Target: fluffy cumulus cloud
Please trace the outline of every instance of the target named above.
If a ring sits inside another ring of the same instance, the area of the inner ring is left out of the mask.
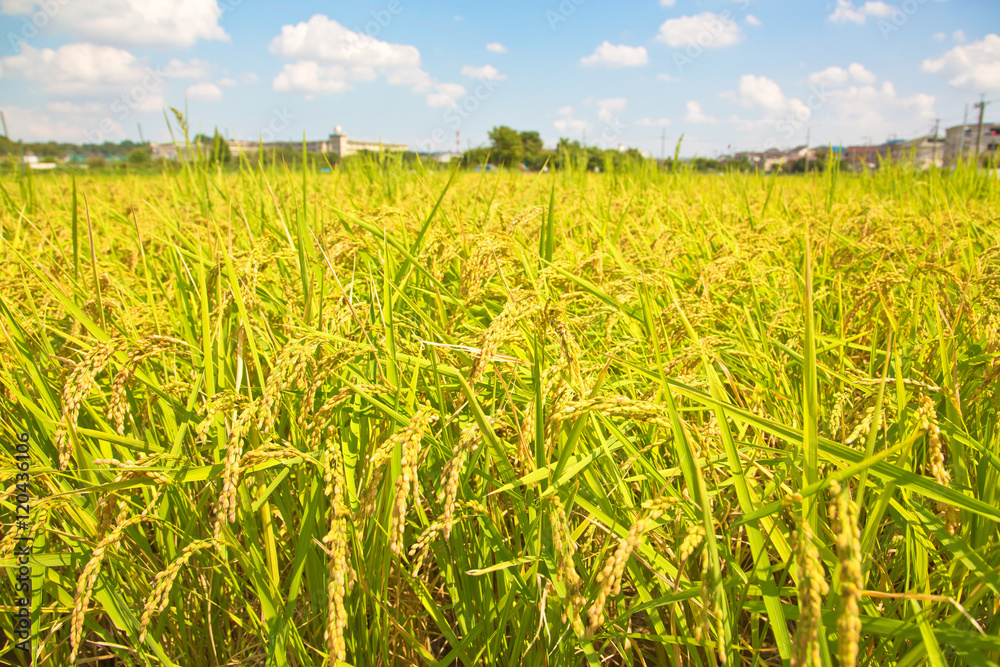
[[[677,0],[660,0],[660,5],[664,7],[673,7],[676,3]]]
[[[412,45],[388,43],[350,30],[324,15],[316,14],[306,22],[283,26],[280,35],[274,38],[269,47],[271,52],[279,57],[296,61],[286,65],[273,82],[273,88],[278,91],[299,91],[308,94],[331,94],[351,90],[355,82],[383,79],[389,84],[409,87],[416,93],[424,94],[428,105],[434,107],[454,107],[458,98],[465,96],[465,88],[458,84],[440,83],[422,69],[419,50]]]
[[[602,99],[593,100],[598,109],[597,115],[600,120],[607,124],[615,124],[619,122],[619,114],[624,111],[627,105],[626,98],[606,98]]]
[[[216,0],[48,0],[44,2],[17,0],[13,2],[8,0],[3,3],[4,14],[33,14],[40,11],[48,17],[44,28],[64,31],[79,39],[113,45],[167,48],[188,47],[200,40],[229,40],[228,36],[219,24],[223,11]]]
[[[715,118],[704,113],[699,102],[691,100],[686,103],[686,114],[684,118],[686,122],[698,124],[714,124],[718,122]]]
[[[624,45],[615,45],[605,40],[592,54],[581,59],[581,64],[587,67],[602,67],[614,69],[618,68],[642,66],[648,63],[648,55],[644,46],[635,47]]]
[[[811,74],[808,79],[809,83],[816,86],[837,86],[845,84],[850,80],[863,84],[871,84],[877,82],[877,77],[863,66],[859,63],[852,63],[846,69],[836,66],[832,66],[818,72]]]
[[[947,78],[949,84],[954,87],[972,90],[1000,91],[1000,35],[990,34],[981,40],[955,47],[939,58],[925,60],[922,64],[923,71],[940,75]]]
[[[589,130],[591,125],[588,121],[574,117],[572,106],[566,106],[559,109],[557,112],[559,116],[553,123],[554,127],[561,133],[576,135]]]
[[[186,62],[176,58],[169,60],[167,65],[163,70],[163,74],[169,78],[186,79],[197,79],[207,77],[210,71],[210,65],[205,61],[196,58]]]
[[[222,99],[222,92],[219,87],[211,83],[205,82],[201,82],[193,85],[187,88],[186,93],[189,98],[198,100],[209,101],[216,101]]]
[[[740,78],[737,91],[725,94],[736,101],[742,106],[749,109],[764,110],[766,117],[778,117],[784,115],[790,115],[797,118],[806,119],[810,116],[811,110],[799,99],[786,97],[777,83],[766,77],[747,74]]]
[[[7,105],[3,105],[0,109],[3,111],[6,122],[10,128],[17,128],[18,137],[26,141],[57,141],[80,142],[84,139],[81,134],[81,124],[67,114],[75,115],[84,111],[92,113],[93,109],[76,109],[68,107],[62,108],[48,109],[44,112],[37,109],[29,109]],[[113,138],[118,139],[124,135],[116,134]]]
[[[481,67],[475,67],[467,65],[462,67],[461,74],[472,78],[490,81],[501,81],[507,79],[507,75],[501,74],[496,68],[490,65],[485,65]]]
[[[827,18],[830,22],[839,23],[853,23],[861,25],[865,24],[870,17],[877,18],[888,18],[894,16],[899,10],[893,6],[879,0],[869,1],[856,7],[850,0],[837,0],[836,8]]]
[[[755,26],[761,26],[762,22],[758,18],[751,14],[749,14],[745,17],[745,21],[750,25]]]
[[[635,122],[637,125],[645,127],[664,127],[671,124],[670,119],[665,117],[656,119],[650,118],[643,118]]]
[[[907,127],[916,121],[919,128],[923,129],[934,117],[935,97],[921,93],[904,98],[900,97],[891,82],[885,81],[879,86],[870,85],[852,86],[827,93],[828,102],[833,112],[833,122],[853,134],[862,132],[875,136],[882,134],[899,133],[901,127]]]
[[[935,97],[921,93],[902,97],[891,82],[887,81],[877,84],[875,75],[856,63],[846,69],[831,68],[812,74],[809,79],[813,89],[806,101],[813,113],[813,126],[823,126],[834,136],[849,142],[860,140],[866,136],[877,141],[894,133],[901,136],[913,136],[925,133],[935,117]],[[789,141],[792,136],[800,136],[805,124],[793,115],[787,114],[774,124],[784,138]]]
[[[426,102],[430,107],[437,108],[454,108],[458,100],[466,95],[466,90],[461,84],[445,83],[438,83],[433,85],[432,90],[426,96]]]
[[[486,49],[491,52],[500,54],[505,53],[508,51],[507,47],[502,44],[498,42],[491,42],[486,45]]]
[[[130,52],[113,47],[82,43],[67,44],[55,49],[38,49],[22,42],[19,54],[0,58],[0,75],[4,78],[20,78],[40,84],[43,92],[56,97],[99,97],[126,93],[135,88],[144,88],[147,94],[142,95],[147,107],[155,102],[153,108],[157,108],[162,99],[157,91],[161,87],[165,71],[152,69]]]
[[[669,19],[661,25],[656,39],[674,48],[699,46],[703,48],[721,48],[733,45],[741,41],[743,37],[743,31],[728,13],[719,14],[712,12],[704,12],[700,14]]]

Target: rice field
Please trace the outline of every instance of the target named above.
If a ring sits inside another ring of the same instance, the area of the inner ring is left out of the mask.
[[[798,177],[659,171],[651,164],[616,172],[478,173],[406,168],[387,159],[346,163],[332,173],[247,162],[227,170],[198,163],[158,174],[3,175],[0,346],[3,608],[4,664],[29,664],[13,648],[18,533],[14,521],[18,481],[30,486],[32,656],[36,665],[929,665],[1000,664],[1000,381],[1000,183],[970,169],[920,173],[891,165],[874,174],[848,175],[835,169]],[[13,445],[27,433],[30,465],[20,467]]]

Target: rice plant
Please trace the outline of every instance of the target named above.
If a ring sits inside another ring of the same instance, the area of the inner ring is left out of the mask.
[[[3,442],[29,434],[31,491],[33,664],[204,665],[710,665],[997,664],[1000,660],[1000,430],[1000,187],[975,170],[917,173],[889,165],[874,175],[707,175],[642,167],[597,175],[571,170],[541,174],[448,172],[373,162],[322,173],[311,163],[297,171],[244,159],[236,171],[198,163],[157,175],[3,176],[0,340]],[[13,612],[15,458],[9,445],[0,457],[5,611]],[[0,625],[10,642],[14,617],[4,613]]]

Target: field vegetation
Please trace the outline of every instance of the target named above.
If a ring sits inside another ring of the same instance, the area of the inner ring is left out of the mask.
[[[889,165],[875,174],[851,175],[834,168],[801,176],[707,175],[636,161],[589,174],[573,161],[545,174],[448,172],[387,159],[352,161],[331,172],[234,159],[154,174],[8,174],[1,180],[0,359],[4,605],[13,600],[15,463],[10,445],[22,431],[30,437],[34,665],[173,665],[838,665],[997,664],[1000,660],[1000,430],[1000,189],[996,180],[972,169],[920,173]],[[9,639],[13,607],[6,606],[0,624]]]

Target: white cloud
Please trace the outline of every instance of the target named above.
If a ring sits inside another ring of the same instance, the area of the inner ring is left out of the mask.
[[[952,32],[952,37],[955,42],[962,43],[966,42],[966,36],[963,30],[959,29]]]
[[[507,75],[500,74],[496,68],[489,65],[485,65],[481,67],[475,67],[468,65],[464,65],[461,70],[461,74],[472,78],[481,79],[489,81],[501,81],[507,79]]]
[[[936,41],[942,41],[946,39],[947,38],[947,34],[943,32],[939,32],[932,35],[932,39]]]
[[[849,22],[864,25],[869,17],[888,18],[896,15],[900,11],[895,7],[879,0],[869,1],[857,7],[849,0],[837,0],[837,6],[833,13],[827,17],[827,21],[843,23]]]
[[[640,126],[655,127],[664,127],[671,124],[670,118],[663,118],[655,119],[647,118],[643,118],[635,123]]]
[[[808,78],[808,82],[813,85],[820,86],[826,85],[831,86],[836,86],[845,84],[850,79],[863,84],[874,84],[877,80],[876,75],[871,72],[859,63],[851,63],[847,69],[836,66],[832,66],[818,72],[811,74]]]
[[[33,10],[35,3],[33,0],[0,0],[0,13],[5,14],[25,14],[29,13]]]
[[[273,82],[273,89],[280,91],[299,91],[308,94],[331,94],[351,90],[356,81],[373,81],[383,77],[389,85],[409,86],[413,92],[425,94],[427,105],[434,107],[454,107],[456,98],[465,94],[465,89],[458,84],[440,83],[422,69],[419,50],[411,45],[384,42],[348,29],[324,15],[316,14],[307,21],[281,27],[281,34],[273,39],[269,47],[272,53],[284,58],[297,60],[286,65]]]
[[[595,49],[594,53],[581,59],[581,64],[587,67],[603,67],[612,69],[641,66],[648,63],[648,55],[644,46],[635,47],[624,45],[614,45],[607,41],[605,41]]]
[[[73,119],[52,117],[56,116],[83,112],[83,109],[76,110],[68,109],[46,109],[51,113],[43,113],[36,109],[28,109],[6,105],[2,109],[11,136],[26,141],[65,141],[77,143],[85,140],[81,130],[91,124],[86,121],[80,122]],[[115,133],[114,139],[124,138],[122,134]],[[92,112],[93,108],[86,111]],[[102,108],[102,105],[95,105]]]
[[[810,109],[799,99],[786,97],[777,83],[766,77],[747,74],[741,77],[739,82],[738,89],[735,93],[725,93],[727,97],[734,99],[742,106],[749,109],[759,109],[764,111],[768,117],[777,117],[783,114],[790,114],[799,119],[808,119],[811,114]]]
[[[858,136],[865,134],[875,137],[904,131],[916,121],[922,128],[934,118],[935,97],[921,93],[905,98],[899,97],[892,83],[885,80],[879,87],[871,85],[853,86],[824,93],[832,115],[829,125],[840,128],[849,135]]]
[[[745,21],[750,25],[757,26],[761,26],[762,22],[752,14],[748,14],[745,18]]]
[[[238,78],[230,77],[225,77],[219,80],[218,85],[223,86],[235,86],[241,84],[247,84],[256,82],[258,79],[257,75],[252,72],[245,72],[240,74]]]
[[[714,124],[718,122],[716,118],[704,114],[699,103],[696,101],[689,101],[686,105],[687,112],[685,116],[684,120],[691,123],[702,124]]]
[[[838,66],[831,66],[823,70],[810,74],[808,80],[810,84],[819,86],[824,85],[841,85],[847,82],[849,75],[847,70]]]
[[[215,0],[105,0],[29,2],[19,0],[3,4],[3,13],[28,14],[38,9],[51,18],[47,27],[62,30],[78,38],[107,44],[165,48],[190,47],[200,40],[217,40],[228,41],[229,37],[218,23],[223,11]],[[47,9],[54,4],[56,9]]]
[[[208,101],[216,101],[222,99],[222,92],[218,86],[205,82],[201,82],[193,85],[187,88],[186,92],[187,96],[193,99]]]
[[[338,65],[328,66],[321,66],[317,61],[299,61],[294,63],[286,64],[272,83],[273,89],[277,91],[300,91],[311,94],[321,93],[326,94],[334,94],[353,89],[351,82],[359,80],[373,80],[374,76],[363,79],[360,72],[349,73],[348,69]]]
[[[22,78],[41,85],[44,93],[59,97],[97,97],[130,93],[144,107],[159,108],[162,98],[157,91],[162,85],[163,72],[150,69],[130,52],[112,47],[83,43],[66,44],[56,49],[37,49],[26,43],[21,43],[20,53],[0,59],[0,76]]]
[[[176,58],[170,60],[168,64],[163,70],[163,74],[169,78],[192,79],[203,78],[209,75],[210,63],[196,58],[186,62]]]
[[[742,40],[743,32],[739,25],[727,16],[709,12],[704,12],[697,15],[681,17],[667,20],[660,26],[659,33],[656,39],[663,42],[672,47],[680,47],[699,46],[705,48],[720,48],[736,44]]]
[[[938,74],[947,77],[950,85],[957,88],[994,91],[1000,90],[1000,35],[990,33],[982,40],[965,45],[954,47],[940,58],[923,60],[922,71]]]
[[[486,49],[491,52],[496,53],[506,53],[508,50],[508,48],[502,44],[498,42],[491,42],[486,45]]]
[[[603,122],[609,124],[618,122],[618,115],[625,110],[627,103],[626,98],[606,98],[602,99],[593,100],[598,107],[597,117]]]
[[[664,7],[673,7],[676,3],[677,0],[660,0],[660,5]]]
[[[457,100],[466,95],[466,90],[461,84],[443,83],[439,83],[433,85],[433,91],[426,96],[426,101],[429,106],[436,108],[455,108],[457,105]]]
[[[848,70],[853,80],[863,84],[871,84],[877,82],[877,76],[862,65],[856,62],[849,65]]]
[[[571,106],[566,106],[559,109],[557,112],[561,117],[554,121],[553,125],[560,133],[575,134],[585,132],[590,129],[591,125],[587,120],[578,119],[573,117],[573,110]]]
[[[668,82],[673,82],[681,80],[679,78],[666,73],[661,73],[656,76],[657,81]]]

